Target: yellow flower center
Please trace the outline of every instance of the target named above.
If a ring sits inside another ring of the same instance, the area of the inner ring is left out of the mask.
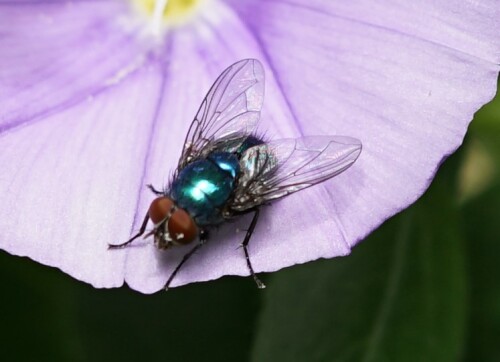
[[[132,0],[132,1],[138,9],[155,23],[157,27],[173,26],[182,24],[192,18],[199,6],[202,0]]]

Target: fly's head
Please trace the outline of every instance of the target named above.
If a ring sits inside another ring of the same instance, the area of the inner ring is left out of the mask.
[[[192,217],[183,209],[176,206],[173,200],[166,196],[162,196],[155,199],[151,204],[149,210],[149,217],[155,225],[154,229],[150,234],[154,234],[154,243],[158,249],[167,249],[175,245],[183,245],[188,244],[195,240],[199,232],[198,228]]]

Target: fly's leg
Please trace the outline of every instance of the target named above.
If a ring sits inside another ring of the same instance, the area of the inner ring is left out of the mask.
[[[117,249],[122,248],[133,242],[133,241],[139,237],[144,234],[147,224],[149,220],[149,213],[146,213],[146,215],[144,219],[140,229],[139,232],[130,239],[124,243],[120,244],[108,244],[108,249]]]
[[[243,247],[246,259],[247,265],[251,275],[253,278],[259,289],[262,289],[266,287],[264,283],[258,278],[253,269],[250,259],[247,247],[256,225],[259,215],[259,209],[255,209],[255,212],[249,228],[247,231],[245,238],[242,244],[240,245]]]
[[[148,184],[147,186],[154,194],[159,195],[163,195],[164,193],[162,191],[156,190],[152,184]]]
[[[168,279],[164,286],[165,291],[167,291],[168,290],[171,283],[180,269],[183,265],[201,246],[205,244],[208,238],[208,233],[205,231],[203,229],[200,233],[199,240],[198,244],[192,248],[189,252],[185,254],[180,262],[174,270]]]

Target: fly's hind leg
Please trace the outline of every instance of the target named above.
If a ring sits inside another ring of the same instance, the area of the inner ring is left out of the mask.
[[[259,289],[262,289],[266,287],[264,283],[258,278],[253,269],[250,259],[247,246],[248,246],[251,237],[256,226],[259,215],[259,209],[255,209],[254,215],[251,222],[249,229],[248,229],[244,240],[242,244],[240,245],[243,247],[246,259],[248,269],[256,284]]]
[[[187,261],[199,248],[205,244],[208,238],[208,233],[204,230],[203,229],[200,233],[199,237],[199,241],[197,245],[192,248],[189,252],[185,254],[180,262],[174,270],[168,279],[164,286],[164,290],[166,291],[168,290],[171,283],[180,269]]]

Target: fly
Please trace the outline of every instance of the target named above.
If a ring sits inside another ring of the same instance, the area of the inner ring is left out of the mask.
[[[175,276],[192,255],[208,241],[208,231],[227,221],[252,212],[253,217],[242,244],[248,270],[259,288],[266,288],[255,273],[249,256],[248,245],[258,220],[260,207],[268,203],[327,180],[343,172],[355,162],[361,152],[362,146],[360,141],[351,137],[335,136],[309,136],[267,141],[255,133],[264,97],[264,69],[257,59],[244,59],[230,66],[218,77],[203,101],[188,131],[182,153],[172,179],[163,191],[147,185],[157,197],[151,204],[138,233],[122,244],[109,244],[110,249],[125,247],[142,235],[154,237],[154,244],[159,249],[164,250],[174,246],[189,244],[199,240],[182,259],[166,281],[164,289],[168,289]],[[153,229],[146,233],[147,224],[151,220],[154,225]]]

